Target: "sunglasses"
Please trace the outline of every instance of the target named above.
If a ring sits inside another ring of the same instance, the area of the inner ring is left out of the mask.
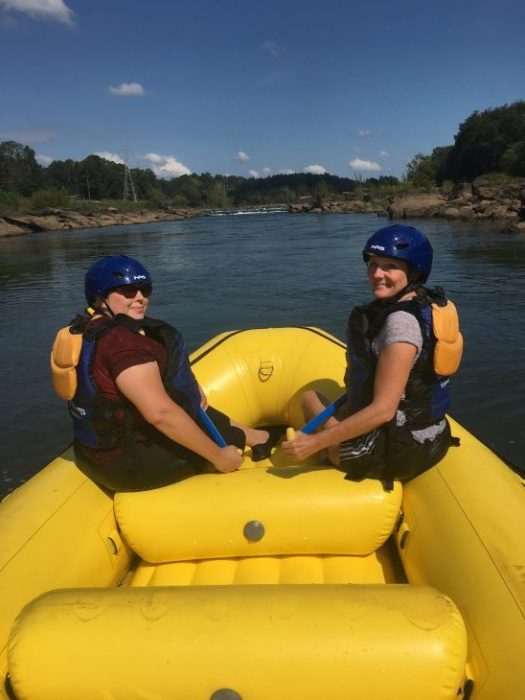
[[[132,299],[136,297],[137,293],[140,292],[142,296],[146,298],[150,297],[152,290],[152,284],[144,283],[145,284],[129,285],[115,287],[112,291],[117,293],[123,296],[128,299]]]

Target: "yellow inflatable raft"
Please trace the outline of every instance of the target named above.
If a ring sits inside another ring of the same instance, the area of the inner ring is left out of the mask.
[[[340,471],[322,464],[291,465],[278,447],[267,461],[252,464],[248,452],[240,471],[229,475],[206,473],[158,490],[110,495],[82,476],[68,450],[0,504],[0,697],[34,700],[161,699],[200,700],[362,700],[522,700],[525,684],[525,483],[482,444],[452,421],[453,431],[462,441],[438,466],[388,493],[377,481],[349,482]],[[211,403],[246,424],[302,426],[299,396],[307,387],[316,387],[334,399],[341,393],[345,361],[343,343],[315,328],[277,328],[224,333],[192,355],[193,367]]]

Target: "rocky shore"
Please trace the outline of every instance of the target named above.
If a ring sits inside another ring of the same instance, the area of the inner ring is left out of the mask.
[[[455,188],[450,195],[439,193],[414,193],[390,197],[387,203],[368,198],[314,204],[307,202],[289,205],[289,212],[294,213],[310,212],[317,213],[374,213],[386,215],[392,220],[418,218],[445,218],[451,220],[484,220],[499,221],[506,230],[525,232],[525,178],[516,178],[511,182],[499,185],[490,184],[487,179],[481,177],[470,184],[463,184]]]
[[[121,211],[117,209],[111,208],[86,213],[70,209],[58,209],[51,208],[28,213],[3,214],[0,218],[0,237],[15,236],[21,235],[31,232],[44,232],[64,230],[95,228],[119,225],[125,225],[147,223],[158,221],[171,221],[192,218],[202,214],[201,210],[189,209],[169,209],[159,210]]]

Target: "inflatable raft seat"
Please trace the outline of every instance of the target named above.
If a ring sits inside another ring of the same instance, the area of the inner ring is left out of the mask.
[[[330,468],[288,467],[280,469],[248,469],[229,474],[203,474],[159,489],[143,492],[116,494],[114,504],[116,518],[123,538],[144,561],[155,564],[183,561],[246,557],[293,555],[328,555],[367,556],[379,549],[391,534],[400,510],[402,487],[397,482],[393,491],[385,491],[381,483],[374,480],[366,480],[358,483],[345,480],[343,472]]]
[[[25,607],[14,626],[9,643],[10,681],[17,697],[44,700],[91,700],[98,697],[135,699],[152,698],[267,700],[272,697],[281,700],[347,700],[369,698],[376,700],[453,700],[461,695],[467,652],[467,637],[461,615],[449,598],[430,587],[392,586],[266,586],[105,589],[64,590],[47,593]]]
[[[404,575],[394,563],[393,544],[389,542],[369,556],[291,555],[229,558],[174,562],[162,564],[151,564],[140,562],[129,579],[128,586],[180,586],[270,584],[305,584],[396,583],[405,581]]]

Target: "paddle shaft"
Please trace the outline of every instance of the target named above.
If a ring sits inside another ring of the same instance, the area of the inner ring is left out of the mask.
[[[223,437],[213,422],[204,409],[201,406],[199,409],[199,417],[206,429],[209,435],[214,442],[220,447],[227,447],[227,444]]]
[[[303,434],[311,434],[320,426],[326,422],[329,418],[333,416],[338,409],[347,401],[347,395],[343,394],[331,404],[325,408],[322,412],[317,415],[303,426],[300,430]]]

